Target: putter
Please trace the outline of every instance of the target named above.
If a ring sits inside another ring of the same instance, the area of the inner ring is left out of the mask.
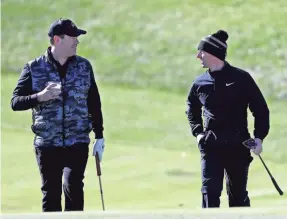
[[[101,179],[101,170],[99,158],[97,153],[95,157],[96,163],[97,175],[99,179],[100,191],[101,195],[101,199],[103,211],[105,211],[104,199],[103,194]]]
[[[269,175],[269,177],[270,177],[273,184],[276,189],[281,196],[284,194],[280,187],[279,186],[271,173],[264,162],[261,156],[259,155],[258,155],[261,161],[265,168],[265,169]],[[247,147],[249,149],[254,149],[256,145],[256,144],[253,138],[246,140],[243,142],[243,145]]]

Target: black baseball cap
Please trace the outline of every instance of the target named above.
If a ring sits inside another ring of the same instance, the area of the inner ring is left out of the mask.
[[[52,37],[56,35],[67,35],[73,37],[77,37],[83,34],[84,34],[88,33],[84,30],[76,28],[78,27],[69,19],[59,19],[51,24],[48,32],[48,36],[51,37]]]

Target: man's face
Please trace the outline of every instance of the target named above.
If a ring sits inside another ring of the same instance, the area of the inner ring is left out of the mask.
[[[76,55],[77,50],[77,46],[79,43],[77,37],[73,37],[66,35],[64,35],[64,38],[60,38],[55,46],[59,48],[62,54],[62,56],[69,57]]]
[[[197,58],[201,60],[201,64],[203,68],[210,68],[210,67],[214,62],[216,58],[215,56],[214,58],[214,56],[210,54],[205,51],[201,50],[199,50],[197,56]]]

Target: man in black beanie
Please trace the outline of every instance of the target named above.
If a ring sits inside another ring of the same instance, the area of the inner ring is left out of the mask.
[[[223,178],[225,173],[226,179],[226,187],[229,200],[229,207],[250,206],[250,200],[248,196],[247,183],[249,166],[253,158],[248,148],[243,145],[243,142],[251,138],[247,125],[247,109],[248,106],[254,117],[254,129],[253,134],[256,145],[252,151],[255,155],[259,155],[262,151],[262,141],[268,135],[269,129],[269,110],[266,102],[260,90],[249,73],[241,69],[232,66],[225,60],[227,52],[227,45],[228,33],[222,30],[217,31],[217,32],[202,39],[199,44],[197,57],[201,62],[202,68],[208,68],[208,70],[195,79],[192,84],[187,100],[187,109],[186,113],[191,129],[192,135],[196,137],[201,155],[202,187],[202,208],[216,207],[220,207],[220,198],[223,187]]]

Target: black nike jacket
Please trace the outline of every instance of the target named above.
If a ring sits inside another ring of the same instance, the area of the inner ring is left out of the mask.
[[[267,136],[270,127],[269,120],[269,110],[266,102],[259,88],[249,73],[245,71],[230,65],[226,61],[224,66],[221,70],[211,72],[208,70],[195,79],[188,94],[186,114],[190,125],[192,134],[196,136],[206,130],[220,130],[235,131],[248,132],[247,113],[248,107],[254,116],[254,137],[262,140]],[[204,122],[202,119],[203,115]]]

